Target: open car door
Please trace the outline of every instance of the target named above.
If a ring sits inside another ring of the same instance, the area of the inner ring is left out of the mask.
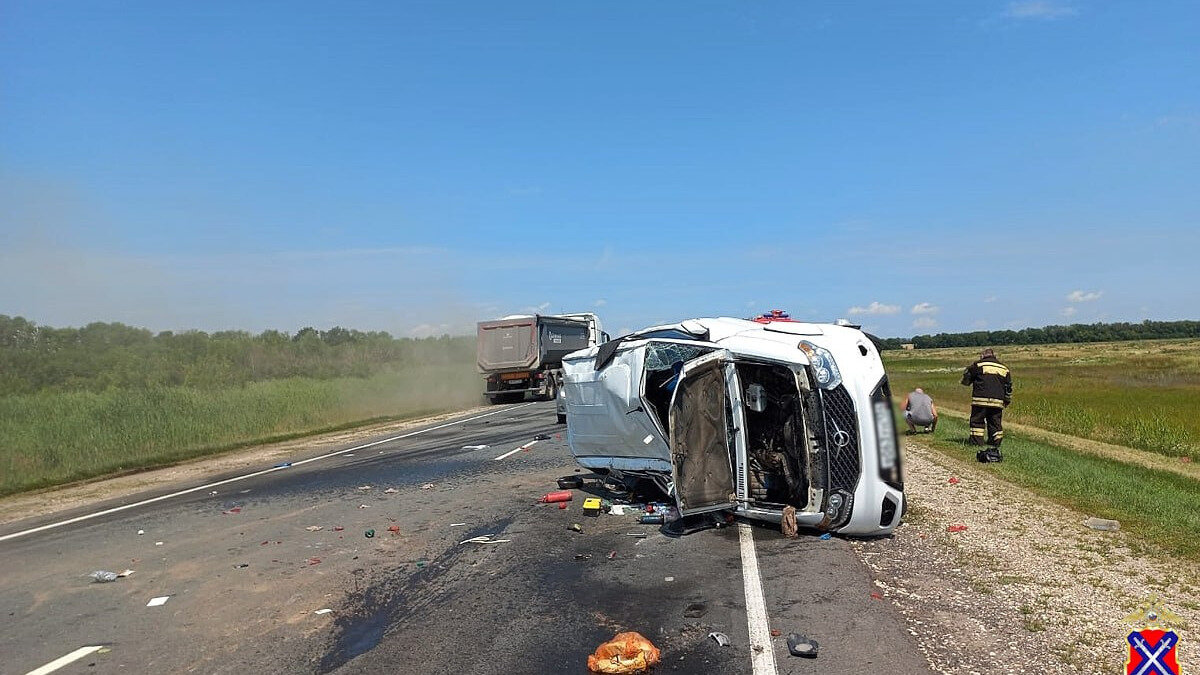
[[[670,444],[675,492],[680,512],[685,515],[732,508],[737,506],[730,445],[734,430],[729,417],[729,385],[736,385],[736,374],[727,351],[721,350],[686,363],[676,384],[670,407]]]

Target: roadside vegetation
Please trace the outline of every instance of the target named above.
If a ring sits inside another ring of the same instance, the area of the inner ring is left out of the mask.
[[[366,333],[340,328],[320,332],[308,327],[292,335],[279,332],[157,333],[118,324],[94,324],[81,328],[46,328],[20,318],[0,316],[0,495],[102,475],[161,465],[240,446],[364,423],[468,407],[480,401],[481,381],[474,369],[473,338],[396,339],[385,333]]]
[[[1200,344],[1200,340],[1165,340],[1083,344],[997,347],[998,358],[1012,369],[1014,381],[1013,403],[1006,411],[1003,419],[1062,433],[1166,455],[1200,460]],[[884,352],[884,359],[894,391],[901,395],[919,386],[932,396],[938,406],[968,412],[970,391],[959,384],[963,368],[979,356],[976,347]]]
[[[883,349],[901,349],[902,345],[910,343],[919,349],[978,346],[1028,345],[1173,339],[1200,338],[1200,321],[1154,321],[1146,320],[1140,323],[1130,323],[1126,322],[1060,325],[1015,330],[979,331],[964,333],[941,333],[934,335],[917,335],[911,338],[889,338],[881,340]]]
[[[1003,420],[1140,450],[1184,462],[1200,459],[1200,416],[1196,415],[1200,391],[1200,340],[1166,340],[1092,344],[997,347],[997,356],[1014,371],[1014,399]],[[989,472],[1088,515],[1119,520],[1122,528],[1173,554],[1200,560],[1200,484],[1193,478],[1084,453],[1075,449],[1034,439],[1010,427],[1005,430],[1004,463],[987,465]],[[978,357],[978,348],[964,348],[885,352],[884,359],[896,398],[920,386],[933,396],[939,409],[969,411],[970,389],[959,385],[962,369]],[[965,445],[968,433],[966,420],[942,414],[936,433],[915,437],[955,461],[974,463],[974,447]],[[899,428],[903,429],[902,413],[897,410]]]

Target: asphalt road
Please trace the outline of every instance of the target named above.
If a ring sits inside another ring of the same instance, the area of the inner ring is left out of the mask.
[[[662,650],[663,662],[654,672],[768,673],[755,655],[748,623],[738,525],[676,537],[636,523],[634,516],[584,516],[581,490],[566,510],[535,502],[560,476],[576,472],[551,403],[499,407],[486,417],[455,422],[302,464],[212,487],[174,496],[167,490],[0,528],[0,537],[157,496],[160,501],[0,541],[0,673],[27,673],[85,646],[102,646],[54,673],[199,673],[586,673],[586,655],[621,630],[638,630]],[[770,528],[751,529],[769,626],[783,634],[768,640],[780,673],[857,672],[927,672],[927,665],[889,603],[872,598],[873,582],[846,540],[786,539]],[[794,630],[820,641],[818,659],[789,657],[785,637]],[[136,573],[112,583],[92,583],[90,571],[130,569]],[[509,541],[495,544],[459,543],[482,534]],[[707,636],[715,630],[727,634],[732,644],[722,647]],[[551,437],[496,460],[542,433]],[[165,604],[148,608],[150,598],[169,596]]]

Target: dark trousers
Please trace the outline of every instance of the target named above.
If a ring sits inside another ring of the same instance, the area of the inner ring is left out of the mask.
[[[986,440],[988,445],[1000,446],[1003,438],[1002,423],[1003,407],[996,407],[972,405],[969,424],[970,428],[970,443],[976,445],[984,445]]]

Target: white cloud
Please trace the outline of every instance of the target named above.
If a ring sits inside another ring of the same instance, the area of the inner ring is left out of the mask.
[[[1102,295],[1102,291],[1090,291],[1074,290],[1066,296],[1066,300],[1073,303],[1088,302],[1098,300]]]
[[[924,329],[932,329],[938,325],[936,320],[927,316],[921,316],[914,320],[912,326],[913,328]]]
[[[883,304],[877,301],[873,301],[867,307],[855,306],[851,307],[846,311],[850,315],[891,315],[899,313],[901,309],[899,305],[891,305]]]
[[[547,301],[534,306],[526,308],[531,312],[534,313],[541,313],[550,308],[551,303]]]
[[[602,307],[607,304],[607,300],[603,298],[599,298],[593,301],[593,307]]]
[[[1008,3],[1003,15],[1007,18],[1021,20],[1053,20],[1072,16],[1078,13],[1076,9],[1068,4],[1051,0],[1018,0]]]
[[[912,307],[911,314],[918,315],[932,315],[939,312],[940,308],[928,302],[922,302]]]
[[[1070,317],[1074,316],[1077,312],[1076,307],[1072,306],[1068,306],[1063,308],[1059,313],[1064,317]]]
[[[984,304],[985,303],[990,303],[995,302],[998,298],[994,294],[983,299]]]

